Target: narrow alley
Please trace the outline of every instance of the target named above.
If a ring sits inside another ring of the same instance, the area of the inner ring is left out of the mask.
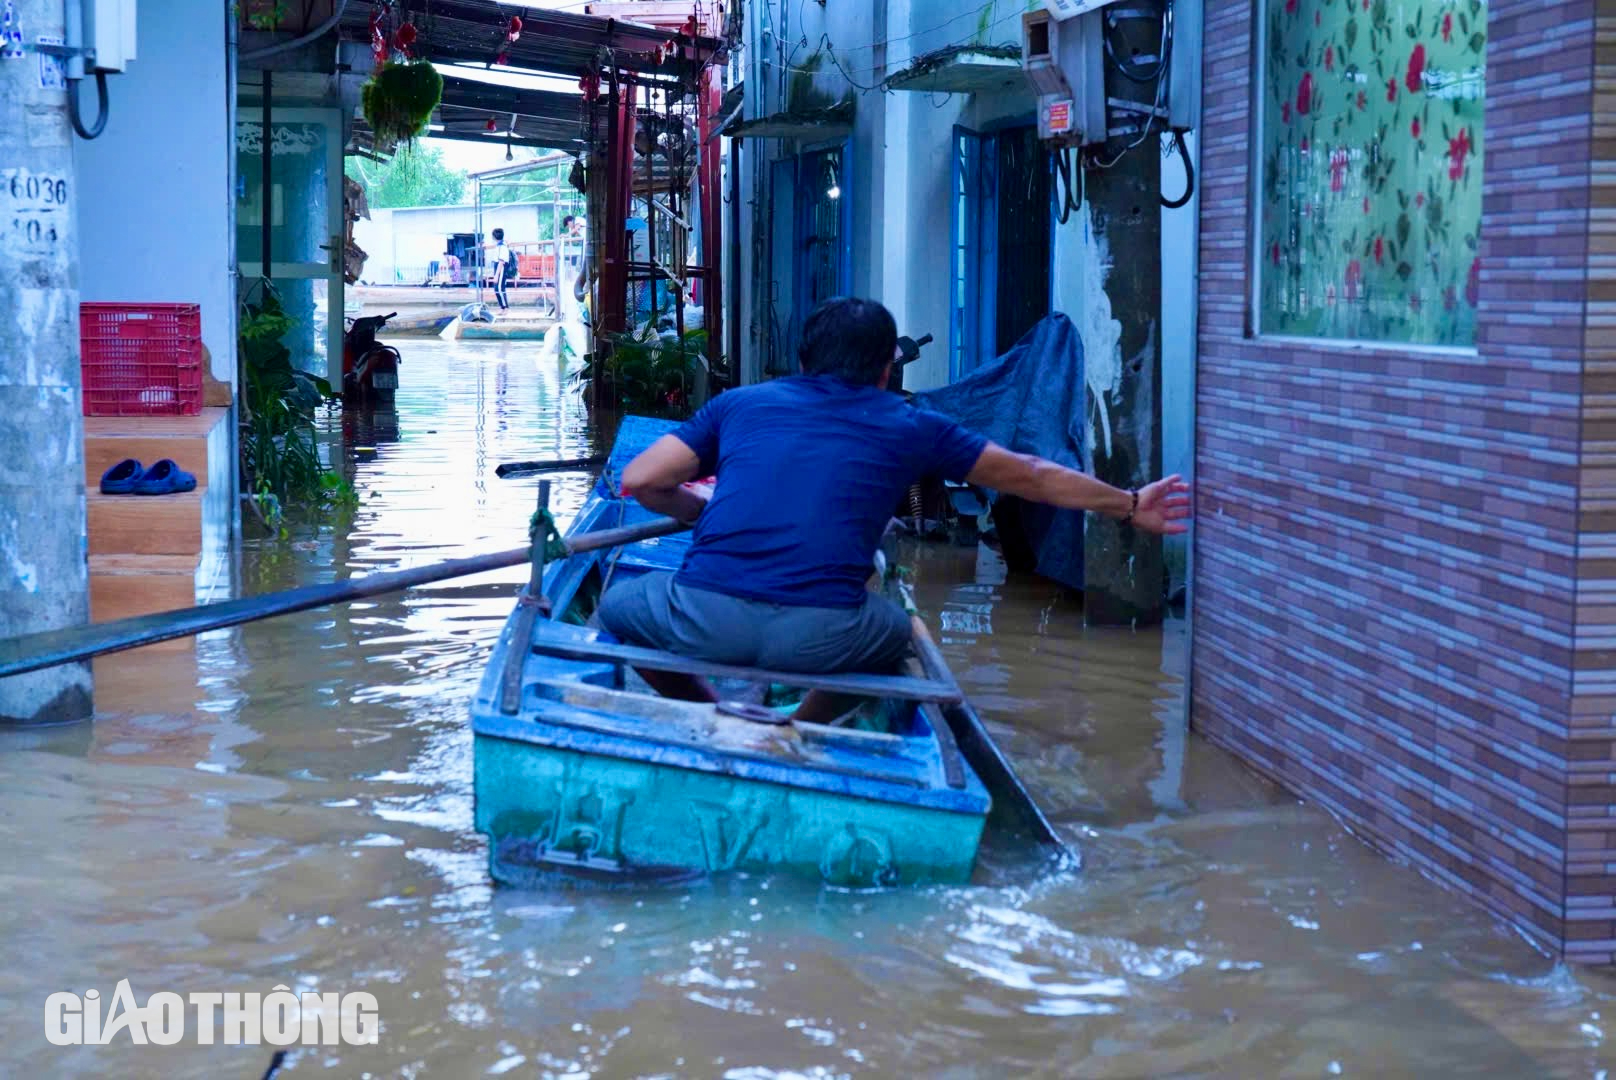
[[[127,977],[138,997],[169,987],[273,986],[295,969],[309,987],[369,987],[381,1000],[382,1037],[377,1047],[296,1048],[283,1075],[818,1076],[958,1073],[967,1062],[995,1061],[1000,1074],[1026,1076],[1469,1074],[1480,1059],[1494,1075],[1594,1075],[1608,1062],[1616,980],[1555,963],[1460,899],[1370,852],[1320,810],[1300,804],[1184,729],[1182,621],[1133,634],[1081,629],[1055,586],[1005,577],[989,550],[940,548],[917,555],[921,605],[940,613],[941,644],[1002,744],[1062,829],[1080,844],[1082,864],[1043,868],[985,848],[976,885],[842,892],[776,875],[738,874],[683,888],[634,892],[509,890],[488,882],[485,840],[473,829],[468,701],[524,571],[503,572],[97,660],[99,711],[93,726],[0,734],[0,821],[6,822],[9,963],[0,977],[0,1038],[18,1075],[99,1074],[106,1047],[53,1048],[38,1038],[39,984],[108,987]],[[246,590],[263,591],[521,543],[536,482],[494,478],[499,461],[588,454],[600,441],[562,376],[517,345],[397,338],[405,357],[396,438],[340,440],[340,411],[328,415],[324,434],[350,458],[360,501],[352,519],[248,543],[239,568]],[[272,1048],[176,1046],[123,1052],[120,1076],[259,1076]],[[556,475],[559,508],[578,506],[587,478]]]

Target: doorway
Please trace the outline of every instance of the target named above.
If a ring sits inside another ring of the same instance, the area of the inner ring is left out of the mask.
[[[963,127],[955,128],[952,165],[950,379],[957,379],[1007,351],[1050,310],[1053,218],[1051,202],[1051,165],[1033,125],[1021,125],[983,134]]]
[[[798,324],[822,301],[845,293],[847,288],[849,254],[847,209],[849,202],[843,189],[846,181],[844,148],[835,147],[803,154],[799,159],[796,191],[798,198],[798,258],[796,320]]]
[[[1037,135],[1037,128],[1029,126],[1002,132],[994,139],[998,181],[996,226],[998,233],[994,341],[994,356],[1002,355],[1050,311],[1051,275],[1051,168],[1048,155]]]
[[[299,368],[340,382],[344,330],[343,221],[343,130],[341,113],[335,109],[275,106],[272,97],[268,137],[262,120],[262,103],[244,99],[251,89],[245,85],[236,123],[237,185],[237,270],[244,285],[268,277],[294,324],[284,339]],[[269,150],[269,189],[265,199],[265,147]]]

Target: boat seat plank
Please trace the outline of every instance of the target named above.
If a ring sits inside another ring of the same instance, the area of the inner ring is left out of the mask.
[[[662,651],[600,641],[588,642],[541,640],[533,641],[532,651],[540,655],[572,660],[604,660],[655,670],[706,677],[733,678],[867,697],[954,704],[963,700],[957,688],[938,681],[905,676],[866,674],[807,674],[752,668],[693,659]]]

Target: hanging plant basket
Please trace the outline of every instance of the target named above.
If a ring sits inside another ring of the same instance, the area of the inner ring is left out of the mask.
[[[443,78],[429,62],[418,59],[405,63],[388,62],[375,72],[362,89],[363,113],[379,145],[409,144],[426,130],[432,114],[442,100]]]

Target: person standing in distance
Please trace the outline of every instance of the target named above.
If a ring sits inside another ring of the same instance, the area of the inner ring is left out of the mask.
[[[496,228],[491,232],[495,245],[492,251],[494,291],[500,310],[509,310],[507,292],[510,276],[509,269],[513,259],[512,250],[505,244],[503,228]]]

